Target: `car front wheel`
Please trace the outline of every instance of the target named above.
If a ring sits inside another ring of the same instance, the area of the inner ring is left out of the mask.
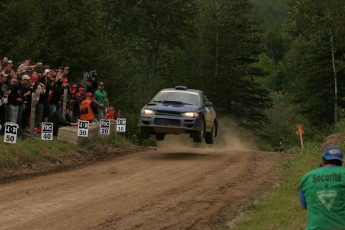
[[[215,125],[213,125],[211,130],[210,132],[206,132],[205,140],[206,144],[213,144],[215,133]]]
[[[201,129],[197,131],[196,130],[193,136],[193,141],[197,143],[198,143],[202,142],[203,136],[204,138],[205,127],[204,122],[201,122]]]

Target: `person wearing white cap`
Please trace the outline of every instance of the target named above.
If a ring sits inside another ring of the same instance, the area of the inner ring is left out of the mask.
[[[46,75],[50,72],[52,71],[49,69],[45,69],[43,75]]]
[[[337,146],[330,146],[325,150],[323,154],[321,167],[313,170],[305,174],[302,178],[300,186],[300,201],[303,207],[308,210],[308,219],[307,230],[315,229],[326,230],[345,230],[345,169],[342,165],[343,161],[343,150]]]

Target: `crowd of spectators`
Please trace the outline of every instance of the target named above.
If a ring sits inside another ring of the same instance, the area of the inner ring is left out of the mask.
[[[25,132],[30,127],[31,105],[32,101],[37,102],[35,110],[35,125],[36,129],[40,128],[42,122],[48,122],[50,117],[57,111],[61,111],[63,103],[65,89],[67,89],[67,103],[69,122],[74,123],[80,118],[81,114],[80,104],[86,99],[86,93],[92,101],[95,117],[93,120],[100,119],[105,119],[109,108],[109,104],[103,82],[99,81],[96,71],[90,71],[87,76],[78,82],[74,81],[70,82],[70,73],[68,65],[64,67],[60,66],[55,69],[48,65],[41,62],[34,63],[28,59],[24,60],[20,63],[15,63],[4,56],[1,61],[0,70],[0,123],[2,126],[7,122],[13,122],[18,124],[21,131]]]

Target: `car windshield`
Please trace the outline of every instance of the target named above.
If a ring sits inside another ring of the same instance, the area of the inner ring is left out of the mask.
[[[159,93],[151,100],[154,102],[172,101],[181,102],[185,104],[200,106],[201,104],[200,98],[198,94],[193,92],[173,91],[163,91]]]

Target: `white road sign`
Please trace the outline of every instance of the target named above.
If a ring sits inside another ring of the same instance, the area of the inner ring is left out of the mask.
[[[101,119],[100,122],[100,134],[103,135],[109,135],[110,133],[110,120],[105,119]]]
[[[78,123],[78,136],[83,137],[88,137],[89,127],[89,121],[87,121],[79,120]]]
[[[126,118],[117,118],[117,132],[126,132]]]
[[[5,126],[4,138],[4,142],[9,143],[15,144],[17,139],[18,125],[15,123],[6,123]]]
[[[41,127],[41,140],[53,140],[53,123],[49,122],[42,122]]]

